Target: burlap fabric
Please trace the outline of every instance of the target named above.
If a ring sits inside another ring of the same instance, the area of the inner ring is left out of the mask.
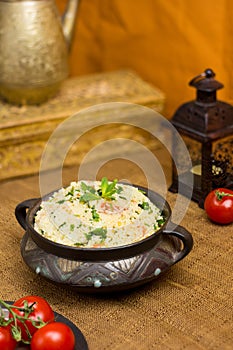
[[[16,205],[23,200],[39,196],[38,176],[4,182],[0,186],[1,209],[0,214],[0,228],[1,276],[0,297],[5,300],[13,300],[28,294],[37,294],[45,297],[56,311],[61,313],[75,323],[86,337],[90,350],[189,350],[229,350],[233,348],[233,315],[232,311],[233,301],[232,295],[233,289],[232,255],[233,251],[233,233],[232,226],[219,226],[209,222],[203,210],[192,201],[181,224],[192,233],[194,240],[194,246],[191,252],[185,259],[173,266],[169,270],[152,283],[133,290],[112,295],[84,295],[54,284],[33,273],[22,260],[20,252],[20,241],[24,233],[14,217],[14,210]],[[145,179],[141,171],[130,164],[117,165],[117,177],[126,178],[135,183],[145,185]],[[116,167],[108,164],[99,173],[100,178],[104,174],[110,178],[115,177]],[[76,170],[68,169],[64,173],[64,184],[73,179]],[[167,199],[171,206],[175,204],[176,194],[167,193]]]

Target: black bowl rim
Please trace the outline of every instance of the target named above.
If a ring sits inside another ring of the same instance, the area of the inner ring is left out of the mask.
[[[53,191],[38,199],[28,210],[26,216],[27,231],[31,236],[34,242],[48,253],[72,260],[104,261],[125,259],[142,253],[154,247],[160,238],[160,235],[167,225],[171,217],[171,209],[169,204],[161,195],[154,191],[145,187],[133,184],[126,184],[135,187],[144,192],[147,197],[160,209],[165,217],[165,222],[159,229],[149,236],[139,241],[124,245],[104,248],[90,248],[69,246],[52,241],[38,233],[34,228],[33,223],[36,212],[39,208],[42,201],[47,199],[58,190]],[[150,194],[156,197],[156,201],[150,198]],[[164,207],[160,207],[162,203]]]

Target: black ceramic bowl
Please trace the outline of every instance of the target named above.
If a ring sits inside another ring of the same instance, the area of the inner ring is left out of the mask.
[[[174,225],[175,228],[171,230],[167,228],[168,224],[171,219],[171,208],[165,199],[161,196],[153,191],[140,186],[135,186],[144,192],[154,204],[162,211],[165,221],[162,227],[150,236],[137,242],[130,244],[109,248],[89,248],[69,246],[57,243],[46,238],[34,230],[34,220],[36,212],[38,211],[42,200],[46,200],[53,194],[51,193],[39,199],[30,199],[18,204],[15,210],[15,214],[18,221],[35,243],[40,248],[46,252],[65,259],[80,261],[90,261],[94,262],[101,261],[111,261],[129,258],[145,252],[155,247],[164,235],[169,235],[174,236],[181,240],[183,248],[179,256],[179,260],[183,259],[191,250],[193,245],[193,240],[191,234],[183,227]]]

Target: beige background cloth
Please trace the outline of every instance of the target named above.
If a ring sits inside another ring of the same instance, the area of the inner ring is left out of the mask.
[[[23,262],[20,251],[20,241],[24,232],[17,222],[14,215],[15,206],[23,200],[40,196],[38,176],[14,180],[0,184],[0,197],[1,201],[0,220],[0,254],[1,259],[0,272],[1,279],[0,292],[0,297],[5,300],[13,300],[29,294],[34,294],[44,296],[52,306],[54,310],[64,315],[76,324],[86,337],[90,350],[185,350],[229,350],[233,348],[233,316],[232,312],[233,300],[232,296],[233,288],[232,256],[233,250],[233,225],[219,226],[210,222],[203,211],[192,201],[181,224],[192,233],[194,240],[194,247],[189,255],[151,283],[130,291],[108,295],[88,295],[75,292],[67,287],[55,285],[51,282],[37,275]],[[105,165],[97,174],[101,178],[104,174],[110,178],[116,177],[116,166],[118,178],[126,178],[135,184],[145,185],[145,179],[140,171],[133,165],[125,162],[121,164],[116,161]],[[64,186],[74,179],[77,168],[64,170]],[[176,195],[168,192],[167,197],[169,204],[173,207],[176,200]]]

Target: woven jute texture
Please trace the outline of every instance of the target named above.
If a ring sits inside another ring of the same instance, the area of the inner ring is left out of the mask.
[[[191,202],[181,224],[192,233],[194,240],[194,247],[187,257],[171,267],[168,271],[152,282],[136,289],[119,293],[104,295],[89,295],[78,293],[66,287],[54,284],[37,275],[23,262],[20,252],[20,241],[24,233],[14,217],[14,210],[16,205],[23,200],[39,196],[39,181],[38,176],[1,183],[0,188],[1,207],[0,214],[0,228],[1,276],[0,297],[5,300],[13,300],[29,294],[36,294],[45,297],[56,311],[73,321],[80,329],[86,337],[90,350],[231,350],[233,346],[233,300],[232,296],[233,288],[233,271],[232,267],[233,259],[233,225],[219,226],[210,222],[207,218],[204,211],[195,203]],[[111,178],[125,178],[135,184],[146,185],[146,179],[140,170],[129,162],[117,161],[108,163],[99,170],[98,177],[105,175]],[[64,171],[64,185],[74,179],[77,169],[69,168]],[[167,192],[167,199],[172,208],[176,201],[177,195]],[[169,170],[169,162],[166,169]]]

